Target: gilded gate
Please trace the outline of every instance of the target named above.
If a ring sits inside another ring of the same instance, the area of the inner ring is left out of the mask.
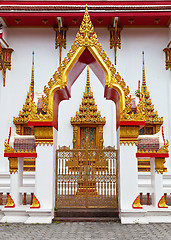
[[[60,147],[56,152],[56,193],[55,206],[59,208],[117,208],[118,203],[117,198],[118,198],[117,189],[117,151],[112,147],[108,147],[101,149],[71,149],[67,147]]]

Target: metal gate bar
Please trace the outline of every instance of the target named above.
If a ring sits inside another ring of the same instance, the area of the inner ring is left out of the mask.
[[[62,147],[56,151],[56,193],[55,206],[59,208],[98,208],[117,208],[118,203],[117,201],[118,197],[117,190],[117,152],[113,147],[109,147],[102,149],[70,149],[66,147]]]

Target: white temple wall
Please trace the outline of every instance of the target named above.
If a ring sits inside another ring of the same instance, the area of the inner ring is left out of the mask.
[[[54,183],[53,179],[54,175],[53,174],[54,170],[53,151],[53,147],[49,145],[50,146],[39,146],[38,144],[37,149],[36,169],[35,184],[35,195],[39,201],[40,203],[41,209],[51,209],[51,211],[53,207],[54,187]]]
[[[0,110],[3,117],[0,118],[0,127],[1,125],[0,134],[0,172],[8,171],[8,159],[3,157],[4,153],[4,141],[8,136],[10,125],[15,132],[15,127],[13,123],[13,117],[18,115],[19,111],[22,110],[22,107],[25,102],[31,79],[32,57],[32,52],[35,51],[35,83],[37,91],[42,91],[45,84],[49,81],[58,65],[57,58],[58,55],[54,48],[55,33],[53,29],[14,29],[8,29],[8,43],[10,47],[14,49],[14,51],[12,54],[12,66],[11,71],[7,70],[6,79],[6,85],[4,88],[2,85],[2,80],[1,78],[0,91]]]
[[[171,107],[169,103],[171,103],[171,74],[171,70],[167,70],[168,77],[170,80],[168,80],[168,121],[169,137],[169,144],[170,142],[169,149],[170,154],[171,152],[171,141],[170,143],[171,137]],[[171,22],[168,29],[169,31],[169,33],[168,44],[171,40]],[[171,172],[171,162],[170,160],[169,169]]]
[[[58,65],[59,51],[55,49],[55,33],[53,29],[11,28],[7,29],[8,41],[10,47],[14,49],[12,56],[12,67],[11,71],[7,70],[6,79],[6,87],[2,87],[2,73],[0,76],[1,80],[0,89],[0,110],[3,117],[0,118],[0,172],[8,171],[8,160],[3,157],[4,146],[4,139],[8,137],[9,130],[10,126],[15,127],[12,122],[13,116],[17,116],[22,107],[25,102],[27,92],[29,88],[31,77],[31,71],[32,51],[35,51],[35,86],[38,91],[42,91],[44,86],[53,75]],[[165,138],[170,138],[171,134],[171,126],[169,130],[170,113],[168,87],[170,79],[170,72],[165,70],[165,58],[163,50],[168,45],[169,35],[169,28],[140,28],[138,29],[124,28],[121,33],[121,50],[117,49],[117,63],[116,67],[120,74],[125,80],[131,91],[137,90],[138,80],[142,80],[142,51],[145,50],[145,63],[147,87],[150,92],[153,103],[160,116],[164,116],[164,124]],[[60,104],[59,113],[60,117],[63,111],[64,116],[68,116],[62,120],[69,120],[66,124],[65,129],[66,133],[60,136],[60,130],[64,124],[59,125],[58,144],[63,145],[71,145],[72,137],[72,128],[70,124],[70,116],[74,116],[80,104],[85,85],[86,75],[86,70],[75,83],[72,88],[71,98],[72,104],[70,108],[66,100]],[[104,100],[103,95],[103,89],[99,81],[92,75],[95,75],[90,70],[90,76],[92,88],[98,109],[102,115],[110,118],[112,111],[113,113],[112,118],[115,119],[114,104]],[[114,49],[110,50],[109,37],[109,30],[99,28],[95,30],[104,49],[113,63],[114,56]],[[115,130],[112,122],[104,127],[104,145],[116,144],[115,136],[112,140],[110,132]],[[79,29],[72,28],[67,31],[67,49],[62,51],[62,58],[64,58],[71,46],[75,38],[76,33]],[[79,86],[79,91],[76,90]],[[84,84],[81,83],[83,79]]]

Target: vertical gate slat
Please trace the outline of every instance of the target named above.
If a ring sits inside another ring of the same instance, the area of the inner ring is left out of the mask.
[[[116,150],[110,147],[102,149],[72,149],[60,147],[60,149],[56,151],[56,177],[55,188],[56,192],[55,197],[55,206],[58,207],[104,207],[109,208],[117,206],[117,158]]]

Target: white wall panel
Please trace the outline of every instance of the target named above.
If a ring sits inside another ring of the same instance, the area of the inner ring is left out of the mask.
[[[2,88],[2,73],[0,76],[1,80],[0,89],[0,109],[1,113],[0,124],[0,171],[8,171],[8,160],[3,158],[4,139],[8,137],[9,129],[12,125],[13,116],[18,116],[18,113],[24,103],[29,86],[31,77],[31,71],[32,51],[35,51],[35,83],[37,91],[42,91],[44,86],[49,80],[57,68],[58,64],[58,55],[59,51],[55,49],[55,33],[53,29],[9,28],[7,33],[9,46],[14,49],[12,56],[12,67],[11,72],[7,70],[6,81],[6,87]],[[130,91],[137,90],[138,80],[142,78],[142,51],[145,50],[145,56],[146,78],[148,89],[150,92],[153,103],[160,116],[164,116],[164,128],[166,138],[171,138],[171,128],[170,131],[168,122],[171,121],[169,114],[170,108],[169,103],[169,90],[170,72],[165,70],[165,58],[163,50],[168,43],[169,37],[169,28],[140,28],[138,29],[124,28],[121,33],[121,50],[117,50],[117,69],[130,87]],[[72,87],[71,100],[61,102],[59,110],[60,119],[63,113],[63,121],[60,120],[58,139],[59,144],[71,145],[72,140],[72,128],[70,124],[70,117],[75,115],[76,110],[78,110],[81,100],[85,85],[86,75],[85,70]],[[98,108],[101,112],[102,116],[106,116],[107,122],[104,128],[104,145],[108,145],[116,142],[111,132],[115,131],[114,120],[110,120],[111,115],[115,120],[115,113],[113,104],[105,100],[102,85],[90,70],[90,75],[92,88]],[[114,56],[114,49],[110,50],[109,43],[109,31],[106,29],[101,29],[97,28],[96,32],[103,47],[113,63]],[[63,51],[62,58],[64,58],[73,43],[76,33],[78,29],[72,28],[67,31],[67,49]],[[72,101],[70,106],[69,101]]]

